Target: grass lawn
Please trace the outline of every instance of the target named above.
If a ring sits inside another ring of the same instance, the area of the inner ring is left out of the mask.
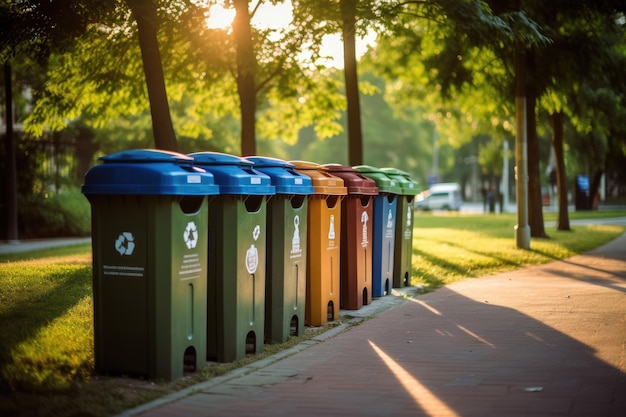
[[[93,374],[93,326],[91,268],[91,245],[78,246],[11,255],[0,255],[0,415],[15,416],[36,415],[84,415],[105,416],[115,414],[150,400],[228,371],[291,346],[327,328],[307,328],[306,334],[279,345],[266,345],[264,353],[230,364],[212,364],[208,368],[174,382],[148,381],[132,378],[102,376]],[[613,225],[572,226],[572,231],[560,232],[553,227],[546,227],[550,239],[531,239],[531,250],[516,249],[514,232],[515,214],[477,215],[417,213],[414,219],[413,262],[412,285],[420,284],[431,290],[451,282],[514,269],[524,265],[543,263],[572,256],[596,247],[625,232],[625,227]],[[626,216],[626,211],[609,212],[571,213],[571,218]],[[554,214],[546,213],[546,221],[554,220]]]

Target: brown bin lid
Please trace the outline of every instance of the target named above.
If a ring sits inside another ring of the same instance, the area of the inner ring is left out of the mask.
[[[347,188],[348,194],[369,195],[378,195],[379,191],[375,181],[360,174],[360,172],[349,166],[338,164],[327,164],[323,165],[332,175],[340,177],[344,180],[344,184]]]
[[[312,183],[314,188],[314,194],[339,195],[347,195],[347,189],[344,185],[344,180],[337,176],[331,175],[325,167],[317,163],[306,161],[288,161],[295,166],[296,171],[308,176],[312,179]]]

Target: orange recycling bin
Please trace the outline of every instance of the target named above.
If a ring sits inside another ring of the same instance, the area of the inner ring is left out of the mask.
[[[310,198],[308,205],[307,224],[307,267],[306,282],[305,323],[312,326],[321,326],[339,317],[340,301],[340,285],[341,201],[347,193],[343,180],[330,174],[327,168],[315,163],[306,161],[291,161],[297,171],[310,177],[314,188],[314,193]]]
[[[323,167],[326,167],[332,175],[342,178],[347,189],[347,196],[342,200],[341,219],[341,253],[340,272],[340,307],[349,310],[358,310],[364,305],[370,304],[372,299],[372,265],[373,199],[378,193],[378,189],[374,180],[367,178],[351,167],[338,164],[328,164]]]

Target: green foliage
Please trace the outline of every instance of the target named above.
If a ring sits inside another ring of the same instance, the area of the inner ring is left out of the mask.
[[[361,94],[361,108],[365,163],[373,166],[384,167],[396,167],[411,173],[419,182],[426,183],[431,165],[432,139],[432,125],[421,116],[421,109],[399,106],[392,109],[385,100],[386,94],[386,86],[383,79],[364,69],[360,75],[361,82],[366,88]],[[331,108],[333,104],[329,104],[313,112],[312,124],[297,131],[297,140],[293,143],[287,141],[284,135],[275,135],[279,140],[269,143],[271,141],[260,141],[259,150],[288,160],[302,159],[320,163],[336,163],[347,164],[347,142],[345,130],[345,112],[336,114],[339,118],[335,123],[339,132],[331,131],[332,135],[326,138],[319,130],[319,112],[323,110],[337,112]],[[289,129],[280,120],[276,118],[276,128]],[[339,88],[339,72],[332,77],[337,84],[334,88]],[[324,96],[314,98],[319,102]],[[308,116],[302,115],[302,120],[306,120]]]
[[[86,198],[76,189],[53,193],[42,192],[30,195],[21,195],[18,202],[19,209],[20,235],[23,238],[36,238],[78,236],[88,236],[91,230],[90,215],[90,205]]]

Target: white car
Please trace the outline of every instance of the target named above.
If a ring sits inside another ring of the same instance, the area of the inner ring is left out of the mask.
[[[443,183],[432,185],[430,189],[417,195],[414,205],[416,210],[453,210],[458,211],[462,204],[462,200],[460,192],[460,185],[456,183]]]

